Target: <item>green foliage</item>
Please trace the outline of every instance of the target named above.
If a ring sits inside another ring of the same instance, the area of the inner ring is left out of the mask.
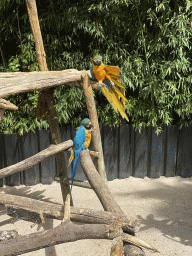
[[[191,123],[192,104],[191,73],[192,56],[191,52],[192,34],[192,1],[184,0],[132,0],[128,1],[124,0],[60,1],[53,0],[37,1],[37,6],[49,70],[60,70],[70,68],[75,68],[80,70],[89,68],[89,64],[94,56],[98,53],[103,56],[104,64],[116,65],[121,68],[126,89],[126,96],[129,101],[125,108],[131,123],[138,130],[151,125],[157,127],[157,132],[161,131],[161,126],[174,124],[187,125]],[[0,5],[0,46],[4,54],[5,61],[0,62],[0,71],[33,71],[38,70],[33,37],[27,15],[24,0],[13,1],[3,0]],[[35,128],[48,126],[47,121],[38,122],[35,117],[35,113],[37,101],[37,92],[21,95],[15,95],[7,98],[19,105],[19,112],[6,111],[6,115],[0,125],[0,130],[4,132],[22,131],[26,132]],[[83,118],[87,116],[87,111],[83,91],[79,89],[65,85],[57,88],[54,93],[57,113],[60,124],[69,123],[77,126]],[[126,122],[112,108],[99,90],[95,90],[94,94],[100,123],[112,125],[118,125]],[[6,53],[4,47],[8,44],[16,45]]]

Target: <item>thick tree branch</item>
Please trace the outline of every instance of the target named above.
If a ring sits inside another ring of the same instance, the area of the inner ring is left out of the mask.
[[[37,90],[54,87],[65,84],[69,84],[73,86],[83,87],[82,86],[82,82],[81,78],[82,72],[75,69],[66,69],[68,70],[56,71],[46,71],[24,72],[10,72],[8,73],[0,72],[0,98],[10,95],[18,93],[22,93]],[[97,82],[91,80],[91,78],[90,78],[90,82],[92,87],[97,89],[105,85],[103,84],[99,87]],[[89,78],[90,76],[90,71],[86,71],[89,75]]]
[[[49,156],[65,150],[73,146],[73,142],[72,140],[68,140],[68,141],[52,146],[42,151],[37,154],[22,161],[18,163],[2,169],[0,171],[0,179],[4,178],[5,177],[22,171],[27,169],[43,160],[44,159]]]
[[[0,99],[0,109],[4,109],[7,110],[5,109],[12,110],[18,110],[18,107],[13,104],[9,101],[4,99]]]
[[[40,214],[48,218],[53,218],[62,220],[64,216],[63,213],[64,208],[63,205],[37,200],[31,198],[23,197],[15,195],[11,195],[3,193],[0,193],[0,204],[5,204],[8,208],[8,214],[15,216],[13,209],[16,209],[17,215],[22,216],[25,214],[33,218],[31,219],[38,218]],[[72,221],[85,223],[106,224],[110,224],[116,220],[120,215],[111,212],[95,210],[90,209],[82,208],[71,207],[70,212],[70,217]],[[126,217],[121,219],[123,220],[122,227],[124,231],[132,233],[139,231],[141,222],[138,218]]]
[[[121,235],[122,233],[122,229],[117,230],[109,232],[109,228],[107,225],[99,224],[87,224],[81,225],[75,224],[69,221],[65,221],[58,226],[54,228],[47,231],[38,232],[28,235],[24,236],[20,236],[17,238],[10,240],[1,242],[0,245],[2,255],[7,256],[18,255],[32,251],[62,243],[70,242],[82,239],[112,239]]]

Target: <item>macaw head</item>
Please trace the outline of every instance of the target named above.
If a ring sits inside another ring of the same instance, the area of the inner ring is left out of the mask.
[[[93,64],[96,66],[100,66],[102,62],[102,56],[98,55],[96,55],[93,59]]]
[[[91,122],[90,119],[86,118],[82,120],[81,125],[83,125],[86,129],[90,129],[94,128],[94,127]]]

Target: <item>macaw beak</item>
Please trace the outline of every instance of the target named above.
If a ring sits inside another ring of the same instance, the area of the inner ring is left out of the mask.
[[[94,128],[93,124],[90,122],[89,125],[91,128]]]
[[[96,57],[93,61],[93,64],[97,66],[100,66],[101,64],[101,59],[100,59]]]
[[[94,129],[94,127],[91,122],[85,126],[87,129]]]

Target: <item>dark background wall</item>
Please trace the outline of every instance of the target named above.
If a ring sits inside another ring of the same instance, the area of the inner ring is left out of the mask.
[[[105,163],[108,181],[117,178],[121,179],[131,176],[142,178],[146,176],[153,178],[157,178],[162,175],[168,177],[178,175],[182,177],[192,177],[192,125],[181,129],[177,126],[167,126],[163,127],[163,132],[157,136],[154,126],[143,129],[141,133],[134,131],[132,127],[128,125],[122,125],[114,128],[107,126],[101,126],[101,132]],[[6,135],[0,133],[0,169],[14,164],[36,154],[49,146],[51,142],[50,130],[36,130],[35,133],[31,132],[22,136],[15,134]],[[13,186],[21,184],[32,185],[40,183],[47,184],[51,184],[56,174],[56,165],[55,156],[51,156],[27,170],[0,180],[0,186],[7,185]],[[75,127],[66,126],[61,128],[62,141],[74,138],[75,132]],[[86,179],[79,163],[76,174],[77,181]],[[71,176],[72,166],[67,166],[69,178]],[[64,152],[67,163],[70,155]],[[89,149],[93,150],[92,144]]]

